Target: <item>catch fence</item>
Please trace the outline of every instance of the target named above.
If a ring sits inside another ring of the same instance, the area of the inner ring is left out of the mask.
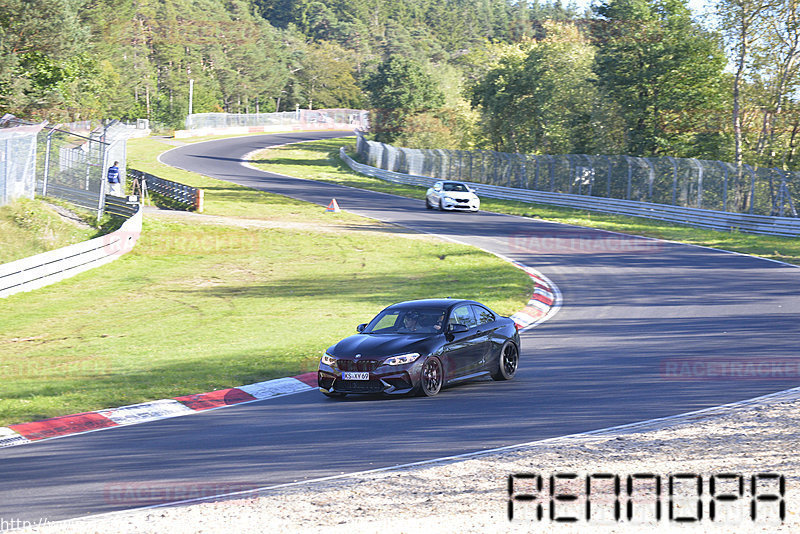
[[[437,149],[408,149],[367,140],[360,132],[356,146],[360,158],[370,166],[406,174],[463,181],[543,192],[623,200],[733,213],[779,217],[799,217],[795,200],[800,198],[800,173],[773,168],[756,168],[746,164],[739,172],[733,164],[724,162],[668,157],[636,157],[617,155],[541,155],[504,153],[485,150],[462,151]]]
[[[338,128],[367,129],[369,112],[364,110],[344,109],[321,109],[317,110],[297,109],[296,111],[288,112],[245,114],[213,113],[190,114],[186,120],[186,130],[217,130],[235,128],[273,128],[331,129]]]
[[[114,120],[106,124],[87,121],[53,126],[32,124],[7,114],[0,122],[0,192],[0,206],[19,198],[33,198],[34,193],[47,197],[60,198],[76,205],[97,212],[99,218],[104,211],[107,190],[106,171],[114,162],[118,162],[124,187],[126,159],[126,142],[128,138],[137,135],[148,125],[144,122],[131,127]]]

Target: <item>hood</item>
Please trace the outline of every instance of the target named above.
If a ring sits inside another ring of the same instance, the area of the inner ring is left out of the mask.
[[[352,358],[357,354],[361,355],[360,359],[378,359],[408,352],[418,352],[425,353],[427,348],[431,345],[436,335],[428,334],[357,334],[345,338],[329,348],[327,352],[337,358]]]

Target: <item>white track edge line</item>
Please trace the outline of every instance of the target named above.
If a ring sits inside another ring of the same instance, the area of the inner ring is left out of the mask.
[[[461,461],[491,454],[543,445],[565,443],[582,437],[612,435],[622,430],[633,429],[659,423],[667,423],[660,428],[648,429],[643,431],[653,431],[684,423],[690,423],[691,419],[699,415],[721,415],[749,405],[758,405],[776,397],[786,397],[786,401],[800,399],[800,386],[785,390],[735,402],[674,415],[583,432],[495,448],[392,466],[280,484],[204,497],[183,500],[75,518],[51,523],[56,524],[99,519],[159,508],[193,504],[254,494],[280,489],[325,482],[423,466],[438,463],[447,463]]]

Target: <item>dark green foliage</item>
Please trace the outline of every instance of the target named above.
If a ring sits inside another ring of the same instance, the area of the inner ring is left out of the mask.
[[[726,62],[720,40],[693,21],[684,0],[608,0],[595,8],[598,18],[591,33],[597,45],[596,73],[600,87],[620,109],[627,127],[627,153],[639,155],[713,156],[719,149],[715,144],[723,139],[710,134],[709,127],[716,128],[719,124],[708,124],[709,117],[718,115],[726,106],[723,72]]]
[[[390,142],[401,133],[407,118],[417,113],[440,109],[444,104],[444,95],[418,62],[403,56],[395,55],[380,64],[375,74],[368,78],[366,86],[373,112],[372,127],[377,139],[384,142]]]
[[[723,74],[726,63],[721,37],[693,20],[684,0],[605,0],[583,14],[557,0],[522,2],[514,0],[101,0],[4,0],[0,5],[0,114],[9,113],[31,120],[59,121],[107,118],[149,118],[153,124],[180,129],[189,110],[189,84],[193,80],[192,111],[246,113],[329,107],[373,107],[373,125],[378,139],[417,146],[442,142],[448,148],[475,148],[544,153],[584,152],[736,159],[744,154],[751,162],[792,168],[800,165],[797,90],[800,86],[794,41],[800,18],[796,0],[768,4],[753,36],[738,36],[736,0],[720,0],[722,28],[734,53],[740,37],[760,46],[747,53],[746,71],[738,75],[741,133],[731,123],[733,74]]]

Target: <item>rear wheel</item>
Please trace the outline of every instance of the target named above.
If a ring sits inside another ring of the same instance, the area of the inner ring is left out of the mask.
[[[419,389],[420,395],[431,397],[439,393],[442,387],[443,379],[442,365],[439,359],[435,357],[430,357],[423,365],[421,373]]]
[[[517,370],[519,358],[518,350],[515,344],[509,341],[507,341],[502,347],[499,354],[497,368],[492,374],[492,378],[495,380],[509,380],[513,378]]]

